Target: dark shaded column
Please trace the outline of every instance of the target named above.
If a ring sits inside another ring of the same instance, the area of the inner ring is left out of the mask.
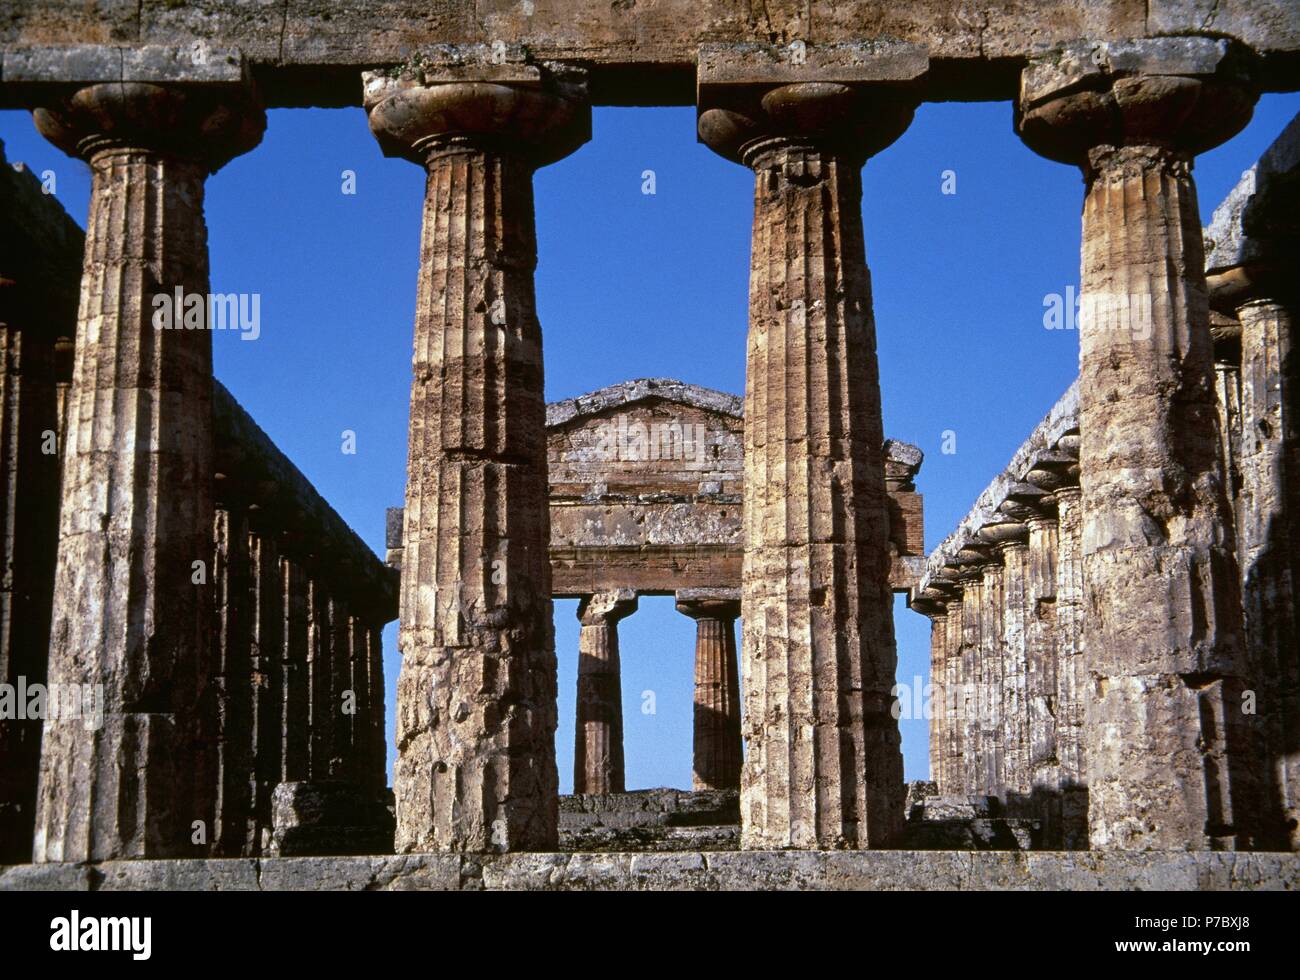
[[[369,647],[371,688],[371,757],[368,769],[374,780],[374,790],[384,790],[388,785],[386,726],[386,699],[383,656],[382,627],[371,627]]]
[[[40,312],[40,296],[22,296],[23,286],[12,280],[0,278],[0,682],[13,690],[15,713],[26,716],[29,688],[46,683],[58,520],[59,458],[47,434],[58,430],[52,335],[27,320]],[[42,728],[41,718],[0,717],[0,863],[24,863],[31,858]],[[7,228],[0,231],[8,240],[17,239]]]
[[[700,139],[725,157],[751,168],[756,174],[745,406],[744,561],[742,584],[746,754],[741,786],[742,846],[749,848],[882,847],[901,830],[903,815],[902,759],[893,708],[896,661],[889,573],[891,563],[876,341],[862,224],[860,171],[866,159],[894,141],[911,121],[912,106],[868,89],[823,82],[754,87],[721,106],[700,103]]]
[[[92,183],[73,380],[69,395],[49,680],[104,692],[104,726],[89,739],[78,725],[48,724],[44,734],[34,860],[67,861],[202,854],[207,848],[190,843],[196,820],[211,826],[215,785],[209,726],[204,717],[210,673],[213,484],[211,337],[206,329],[157,329],[157,296],[199,295],[207,322],[208,264],[203,202],[205,178],[228,159],[257,145],[265,118],[235,91],[197,86],[185,89],[132,82],[83,87],[60,104],[35,112],[37,127],[55,144],[90,163]],[[207,571],[202,585],[196,581],[196,561]]]
[[[283,556],[279,560],[280,584],[280,610],[282,617],[279,664],[281,697],[279,715],[280,767],[279,782],[305,781],[311,773],[311,679],[309,657],[311,641],[311,596],[308,576],[301,562],[293,557]]]
[[[400,79],[367,74],[365,101],[372,129],[386,154],[407,157],[427,170],[416,317],[403,549],[397,767],[398,851],[546,850],[557,846],[558,797],[554,747],[556,678],[550,594],[549,531],[542,345],[533,289],[536,255],[532,171],[569,154],[590,137],[590,114],[583,76],[523,65],[484,66],[501,84],[441,81],[468,77],[464,66],[441,78],[434,67]]]
[[[637,609],[637,596],[632,590],[619,590],[586,597],[579,603],[578,616],[581,626],[579,642],[574,769],[574,793],[617,793],[625,790],[621,685],[617,623]]]
[[[740,614],[740,594],[725,595],[709,590],[685,590],[677,592],[676,607],[679,612],[694,619],[697,625],[694,681],[693,767],[692,788],[696,790],[739,789],[742,760],[740,697],[735,628],[735,620]]]
[[[271,827],[272,794],[281,777],[284,748],[282,741],[284,714],[283,694],[286,677],[281,659],[286,634],[280,545],[275,531],[268,526],[261,510],[255,507],[250,513],[248,543],[249,565],[250,673],[247,681],[251,703],[251,731],[253,758],[252,812],[256,828],[256,853],[261,853],[262,831]]]
[[[250,561],[247,504],[226,487],[231,481],[222,475],[216,482],[213,583],[214,601],[214,655],[212,689],[215,712],[217,788],[212,836],[213,852],[216,856],[233,857],[256,853],[256,825],[254,817],[254,729],[251,644],[254,635],[250,622]]]
[[[313,564],[306,567],[308,583],[307,590],[308,637],[307,658],[308,685],[307,683],[310,759],[310,780],[326,781],[332,778],[333,723],[335,715],[332,702],[332,648],[333,632],[330,617],[330,597]]]

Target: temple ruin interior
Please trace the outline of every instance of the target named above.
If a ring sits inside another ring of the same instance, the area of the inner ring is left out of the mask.
[[[658,4],[358,2],[120,5],[8,0],[0,26],[0,108],[29,111],[42,137],[90,169],[89,214],[72,216],[21,160],[0,167],[0,888],[1137,888],[1300,888],[1300,387],[1290,330],[1300,297],[1300,115],[1210,214],[1198,205],[1193,163],[1243,130],[1262,94],[1300,90],[1300,8],[1291,0],[1098,4],[989,2],[979,22],[927,2],[813,4],[670,0]],[[258,152],[269,108],[359,106],[391,167],[421,167],[425,180],[415,300],[404,499],[387,500],[386,553],[372,550],[213,375],[213,334],[242,300],[211,292],[204,182],[234,158]],[[920,448],[887,432],[862,215],[862,169],[904,134],[922,103],[1006,100],[1025,146],[1080,175],[1079,373],[955,527],[924,527],[931,471]],[[592,139],[592,105],[694,105],[699,142],[754,177],[744,394],[662,377],[638,377],[549,404],[545,399],[534,175]],[[691,786],[634,790],[626,780],[619,628],[647,598],[666,597],[695,627]],[[929,781],[903,779],[894,598],[929,621]],[[577,600],[577,690],[573,745],[558,745],[553,600]],[[398,623],[396,705],[385,705],[383,628]],[[561,794],[556,754],[573,752],[573,792]]]

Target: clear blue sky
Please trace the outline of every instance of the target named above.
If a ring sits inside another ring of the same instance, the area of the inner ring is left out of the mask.
[[[1078,171],[1034,156],[1013,133],[1010,103],[926,104],[904,136],[865,167],[863,208],[868,259],[873,275],[886,434],[919,445],[927,454],[917,485],[925,495],[927,548],[945,537],[1077,373],[1077,335],[1043,328],[1044,297],[1078,284],[1081,183]],[[361,110],[273,110],[263,144],[210,179],[207,200],[213,291],[261,293],[262,337],[249,343],[233,332],[214,334],[216,374],[345,519],[382,557],[385,508],[403,503],[412,329],[423,182],[418,166],[381,157]],[[538,303],[545,341],[548,400],[562,399],[634,377],[667,376],[739,394],[743,392],[752,175],[695,142],[694,108],[597,108],[589,145],[537,175]],[[628,788],[690,785],[693,625],[665,597],[642,599],[639,613],[621,623]],[[1196,170],[1203,220],[1300,107],[1300,94],[1264,97],[1250,126],[1230,143],[1199,158]],[[0,111],[0,133],[9,159],[56,172],[59,199],[82,226],[88,205],[89,170],[40,139],[26,113]],[[577,645],[576,600],[554,604],[560,688],[557,750],[562,792],[571,790]],[[896,604],[900,681],[928,676],[928,621],[901,605]],[[902,722],[906,778],[927,778],[927,726],[923,720]],[[398,665],[395,624],[385,632],[389,756]],[[341,194],[343,170],[356,171],[356,195]],[[940,454],[942,432],[956,432],[957,453]],[[357,454],[341,453],[343,430],[357,433]],[[940,194],[945,170],[956,171],[957,194]],[[656,195],[642,194],[642,172],[656,171]],[[656,692],[657,713],[640,711],[645,690]]]

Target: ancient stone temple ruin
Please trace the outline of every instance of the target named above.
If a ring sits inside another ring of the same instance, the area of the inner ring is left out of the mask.
[[[1242,130],[1260,93],[1300,89],[1300,11],[1291,0],[1106,4],[990,2],[976,13],[928,2],[740,5],[713,0],[637,4],[543,3],[86,4],[13,0],[0,28],[0,102],[32,111],[39,131],[93,172],[85,238],[26,174],[5,167],[1,281],[3,499],[2,681],[104,691],[93,733],[63,719],[0,721],[3,887],[588,887],[1293,887],[1297,885],[1296,437],[1290,327],[1295,301],[1297,151],[1293,124],[1203,230],[1192,173],[1195,158]],[[381,564],[213,379],[210,332],[154,329],[152,297],[209,293],[203,198],[205,177],[259,144],[267,107],[362,105],[382,152],[426,173],[415,318],[405,499]],[[916,449],[885,438],[860,174],[905,131],[923,101],[1000,99],[1028,147],[1083,174],[1079,378],[952,535],[925,557]],[[631,382],[547,407],[535,296],[534,174],[590,140],[592,104],[694,104],[700,141],[755,176],[744,400],[664,380]],[[643,595],[669,595],[697,625],[693,790],[625,792],[617,626]],[[932,620],[931,784],[904,786],[897,714],[893,592]],[[558,795],[553,596],[578,597],[581,623],[574,797]],[[385,791],[380,627],[397,618],[401,656],[391,800]]]

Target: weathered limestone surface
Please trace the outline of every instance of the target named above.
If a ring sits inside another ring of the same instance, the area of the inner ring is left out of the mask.
[[[677,593],[676,609],[697,623],[694,680],[693,755],[692,788],[697,791],[739,789],[742,760],[741,713],[735,623],[740,613],[739,590],[682,590]]]
[[[494,855],[418,854],[383,857],[324,857],[159,861],[116,861],[93,865],[46,864],[0,867],[0,891],[21,890],[109,891],[155,889],[271,891],[345,890],[718,891],[736,890],[907,891],[1071,890],[1300,891],[1300,861],[1295,854],[1212,852],[988,852],[887,850],[883,851],[772,851],[717,853],[521,853]]]
[[[524,46],[539,59],[573,59],[591,63],[595,101],[637,104],[690,103],[697,52],[701,45],[750,46],[787,45],[798,39],[809,43],[808,63],[853,64],[881,38],[899,39],[933,62],[926,84],[927,98],[1014,98],[1018,63],[1041,48],[1081,38],[1113,40],[1142,35],[1213,32],[1237,37],[1266,54],[1266,81],[1277,88],[1295,87],[1300,18],[1291,0],[1160,0],[1153,2],[1082,3],[1077,0],[987,0],[975,8],[931,0],[859,0],[815,5],[787,0],[741,5],[724,0],[660,0],[656,3],[614,4],[592,0],[538,3],[405,0],[318,0],[312,3],[201,4],[116,2],[87,7],[79,0],[11,0],[0,20],[0,45],[15,53],[3,65],[6,74],[51,72],[67,62],[67,56],[24,57],[23,49],[36,45],[90,44],[88,56],[116,69],[124,46],[136,65],[176,71],[176,56],[140,50],[137,45],[165,45],[187,51],[233,45],[243,49],[273,105],[356,104],[356,68],[399,63],[443,45]]]
[[[39,861],[194,854],[191,824],[212,821],[210,732],[201,725],[208,691],[211,592],[193,581],[195,561],[212,572],[212,414],[211,335],[205,330],[156,330],[151,322],[154,292],[208,293],[206,233],[202,211],[204,178],[228,158],[257,144],[264,122],[260,112],[243,107],[238,90],[197,95],[145,84],[89,85],[36,116],[39,129],[58,146],[88,161],[93,175],[73,382],[69,392],[49,681],[103,688],[104,727],[91,739],[73,723],[48,723],[44,734],[34,853]]]
[[[615,588],[632,588],[643,594],[671,594],[686,588],[738,588],[742,574],[743,415],[739,397],[661,377],[628,381],[547,406],[548,471],[550,503],[552,595],[580,597]],[[912,587],[921,573],[924,551],[922,499],[914,483],[923,458],[917,446],[886,439],[883,449],[890,516],[891,586],[898,592]],[[401,563],[401,507],[389,510],[388,562],[397,568]]]
[[[273,799],[273,828],[265,853],[272,858],[305,855],[375,855],[393,853],[394,818],[390,809],[377,793],[367,791],[354,781],[313,781],[309,782],[283,782],[275,788]]]
[[[1067,49],[1031,63],[1024,76],[1018,118],[1021,135],[1039,153],[1083,167],[1087,188],[1084,204],[1080,344],[1080,452],[1085,596],[1084,647],[1090,683],[1086,722],[1090,838],[1093,848],[1236,847],[1250,842],[1256,803],[1251,777],[1251,732],[1239,706],[1249,684],[1242,640],[1240,598],[1232,520],[1221,467],[1201,229],[1191,168],[1194,155],[1231,137],[1249,118],[1253,99],[1241,52],[1227,42],[1202,38],[1162,38],[1097,48]]]
[[[742,837],[745,847],[880,847],[898,833],[902,820],[902,766],[897,723],[892,712],[896,661],[889,582],[889,514],[885,491],[878,368],[861,218],[860,168],[867,157],[892,142],[910,123],[912,106],[904,97],[829,83],[709,88],[702,74],[699,134],[710,147],[756,173],[745,413],[744,558],[742,585],[746,756],[742,779]]]
[[[428,170],[415,330],[401,601],[398,754],[393,786],[398,800],[397,848],[401,851],[547,848],[556,846],[557,779],[554,750],[556,676],[550,598],[542,350],[533,289],[536,248],[532,191],[532,170],[575,150],[590,134],[590,113],[581,76],[552,76],[533,66],[511,65],[512,84],[455,82],[424,71],[398,78],[366,76],[366,101],[371,127],[385,152],[419,161]]]
[[[580,623],[574,768],[574,793],[579,794],[623,793],[625,787],[621,675],[617,623],[637,610],[637,597],[633,591],[625,589],[584,598],[579,604],[578,615]]]
[[[1300,296],[1297,285],[1300,261],[1300,120],[1297,116],[1216,210],[1206,231],[1207,277],[1216,310],[1237,319],[1237,370],[1222,384],[1232,439],[1227,441],[1239,480],[1236,514],[1247,645],[1258,688],[1264,803],[1264,844],[1300,849],[1300,652],[1296,602],[1300,571],[1300,406],[1293,332]]]

